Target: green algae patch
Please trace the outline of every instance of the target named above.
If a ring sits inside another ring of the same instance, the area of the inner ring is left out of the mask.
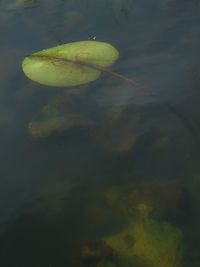
[[[174,184],[164,185],[154,183],[152,187],[143,183],[128,187],[122,188],[114,185],[104,192],[105,201],[110,205],[110,213],[113,217],[112,226],[112,231],[103,235],[94,245],[87,246],[87,251],[91,253],[84,253],[85,257],[83,261],[92,262],[94,267],[106,267],[108,266],[121,267],[181,267],[184,254],[183,234],[181,230],[166,220],[165,212],[169,215],[169,208],[171,204],[167,207],[163,206],[163,202],[169,202],[168,198],[172,197],[172,202],[177,202],[176,197],[174,197],[179,191]],[[164,196],[164,189],[171,187],[175,189],[171,196]],[[116,229],[115,227],[115,221],[122,217],[123,219],[123,226],[120,221]],[[161,202],[157,207],[156,202]]]
[[[105,197],[110,206],[123,217],[128,219],[127,226],[123,227],[120,231],[102,238],[103,241],[112,249],[115,256],[113,263],[118,267],[128,267],[132,266],[141,267],[182,267],[183,245],[182,240],[183,238],[182,231],[178,228],[167,222],[161,219],[166,212],[176,207],[177,203],[174,203],[175,207],[170,205],[165,207],[170,198],[165,196],[166,188],[170,187],[175,190],[170,195],[172,202],[177,202],[177,198],[180,196],[179,191],[176,186],[171,184],[163,186],[154,184],[152,188],[148,185],[142,184],[137,186],[125,188],[114,186],[105,191]]]
[[[102,237],[101,240],[93,242],[83,247],[81,254],[82,262],[86,263],[90,262],[94,263],[90,266],[100,267],[98,266],[105,267],[109,266],[122,267],[182,267],[183,247],[182,239],[183,240],[182,231],[168,222],[155,219],[150,216],[151,206],[141,203],[137,205],[138,215],[116,233]]]
[[[103,239],[109,247],[110,246],[114,251],[117,256],[116,266],[120,267],[124,267],[135,266],[136,260],[137,258],[137,266],[144,267],[142,266],[161,267],[181,267],[182,251],[182,235],[181,231],[177,228],[165,222],[159,222],[155,220],[151,219],[145,219],[141,218],[136,220],[127,227],[120,232],[115,235],[106,237]]]
[[[34,53],[26,57],[25,58],[22,63],[22,68],[26,76],[32,80],[41,84],[52,86],[64,87],[69,86],[74,86],[84,84],[96,80],[100,76],[102,68],[108,67],[114,63],[118,58],[119,54],[116,48],[109,44],[104,42],[90,41],[78,41],[80,42],[75,42],[61,45]]]

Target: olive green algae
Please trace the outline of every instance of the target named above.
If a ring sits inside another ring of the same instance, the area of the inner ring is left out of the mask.
[[[138,215],[131,222],[116,233],[103,237],[102,239],[83,248],[81,253],[82,259],[84,263],[92,262],[91,266],[100,267],[181,267],[182,265],[183,246],[182,241],[183,238],[181,230],[167,222],[154,219],[150,217],[151,207],[141,202],[138,206]]]
[[[135,266],[135,259],[141,259],[141,262],[145,262],[147,266],[156,267],[181,267],[182,251],[182,235],[181,231],[177,228],[165,222],[160,222],[152,219],[144,218],[139,218],[133,222],[128,226],[118,233],[114,235],[106,237],[103,239],[115,252],[117,256],[117,262],[119,263],[119,267],[124,267]]]
[[[106,190],[104,195],[110,207],[111,214],[118,214],[120,219],[122,215],[124,219],[124,225],[104,236],[99,241],[99,246],[95,245],[95,251],[93,246],[88,247],[86,256],[94,259],[94,256],[91,257],[87,255],[99,255],[95,259],[96,261],[90,266],[101,267],[182,267],[183,249],[183,235],[181,229],[166,220],[166,215],[169,209],[177,207],[179,201],[180,193],[176,185],[174,184],[166,184],[166,188],[171,188],[173,189],[170,195],[172,198],[171,202],[176,202],[173,207],[171,203],[169,203],[169,207],[165,203],[169,197],[161,191],[165,189],[161,185],[155,183],[153,189],[145,184],[140,184],[137,186],[127,188],[115,187],[111,187]],[[110,248],[103,251],[108,251],[111,253],[102,253],[102,243],[104,248]]]

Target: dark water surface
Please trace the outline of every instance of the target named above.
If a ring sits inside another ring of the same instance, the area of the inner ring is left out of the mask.
[[[0,197],[0,266],[7,267],[161,267],[200,267],[200,192],[200,118],[200,58],[199,54],[200,40],[200,3],[196,0],[39,0],[32,1],[0,0],[0,49],[1,53],[0,68]],[[94,39],[114,45],[120,51],[120,58],[112,69],[132,79],[136,79],[141,86],[135,87],[126,82],[105,74],[99,79],[87,85],[61,89],[40,85],[27,79],[22,72],[21,65],[24,55],[63,43]],[[64,128],[59,126],[51,128],[46,120],[58,115],[58,119],[64,115],[69,124]],[[142,86],[166,100],[168,104],[141,90]],[[31,130],[31,123],[40,121],[41,126],[35,135]]]

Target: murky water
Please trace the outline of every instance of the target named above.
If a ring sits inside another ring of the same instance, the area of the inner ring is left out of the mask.
[[[77,267],[198,267],[200,263],[199,251],[200,247],[200,209],[199,205],[200,173],[200,118],[200,91],[200,59],[199,55],[200,39],[199,1],[163,0],[38,0],[32,1],[0,0],[1,59],[0,64],[0,197],[0,265],[12,267]],[[86,85],[69,88],[54,88],[37,84],[26,78],[21,69],[21,62],[27,54],[63,43],[92,39],[107,42],[115,46],[120,51],[120,59],[112,66],[113,70],[137,81],[139,85],[135,87],[127,82],[105,74],[97,80]],[[34,132],[32,128],[33,122],[40,122],[40,127]],[[151,92],[159,95],[159,99],[152,97]],[[52,118],[59,122],[52,126]],[[60,122],[64,116],[65,128]]]

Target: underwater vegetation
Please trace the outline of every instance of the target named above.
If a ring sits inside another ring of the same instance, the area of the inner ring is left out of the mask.
[[[28,133],[33,138],[44,138],[56,134],[62,134],[71,129],[76,128],[86,133],[90,139],[111,151],[124,154],[133,150],[138,141],[145,137],[145,132],[136,130],[135,128],[141,120],[139,113],[133,111],[133,114],[129,112],[131,108],[124,105],[108,108],[104,111],[98,107],[94,107],[94,105],[88,101],[89,97],[87,93],[87,88],[81,88],[76,91],[69,91],[66,93],[59,94],[53,97],[48,104],[41,108],[37,115],[28,123]]]
[[[28,123],[28,132],[31,137],[36,138],[44,138],[52,135],[53,134],[59,134],[64,132],[69,129],[76,127],[82,128],[86,127],[91,124],[91,122],[87,113],[87,105],[85,105],[84,96],[82,100],[82,94],[86,93],[87,88],[81,88],[81,90],[75,90],[62,93],[57,95],[52,98],[48,104],[41,108],[37,115]],[[79,105],[79,109],[75,109],[77,105]]]
[[[111,247],[115,251],[116,255],[116,261],[118,266],[134,266],[136,258],[139,263],[139,259],[141,259],[141,267],[144,266],[161,267],[181,266],[182,250],[181,245],[182,239],[182,235],[181,231],[177,228],[165,222],[161,222],[151,219],[147,217],[143,218],[143,211],[141,217],[135,220],[131,224],[115,235],[103,238],[107,245]],[[144,210],[148,207],[143,207]]]
[[[32,120],[28,125],[28,131],[31,137],[36,138],[46,137],[53,133],[60,133],[67,129],[67,128],[71,128],[77,125],[81,125],[81,123],[80,118],[74,115],[68,116],[70,115],[66,116],[63,114],[59,113],[59,111],[55,108],[48,106],[46,106],[42,108],[42,109],[39,116],[36,120]]]
[[[89,85],[58,92],[50,98],[50,99],[29,121],[27,128],[29,136],[32,138],[46,138],[56,134],[57,136],[61,135],[63,136],[74,130],[80,132],[96,145],[106,150],[113,155],[120,155],[125,156],[138,150],[141,144],[145,144],[145,150],[151,154],[152,150],[155,156],[164,155],[171,149],[175,138],[177,140],[176,147],[181,140],[179,136],[168,136],[167,133],[160,134],[144,127],[143,126],[146,122],[145,114],[134,107],[134,105],[124,104],[120,104],[102,109],[101,106],[96,105],[93,101],[93,93],[92,95],[93,85]]]
[[[81,256],[83,266],[108,267],[106,266],[125,267],[133,266],[142,267],[181,267],[184,249],[183,240],[183,234],[180,229],[169,222],[166,218],[178,212],[182,191],[179,185],[173,182],[165,183],[154,182],[150,184],[138,182],[130,186],[117,186],[109,187],[104,191],[105,200],[108,206],[104,205],[104,213],[102,213],[102,209],[93,203],[93,207],[90,213],[91,219],[95,221],[99,219],[101,224],[107,217],[108,225],[113,215],[113,220],[118,220],[123,218],[124,224],[117,230],[115,229],[98,240],[87,243],[82,247]],[[103,194],[99,194],[101,199]],[[89,215],[87,208],[87,216]]]
[[[99,242],[89,244],[83,247],[81,254],[83,262],[92,263],[91,266],[101,266],[105,267],[109,266],[124,267],[134,266],[141,267],[180,267],[181,265],[183,249],[182,240],[182,234],[181,230],[166,222],[154,219],[150,217],[151,207],[147,204],[141,203],[137,205],[137,214],[131,222],[117,233],[103,237]]]

